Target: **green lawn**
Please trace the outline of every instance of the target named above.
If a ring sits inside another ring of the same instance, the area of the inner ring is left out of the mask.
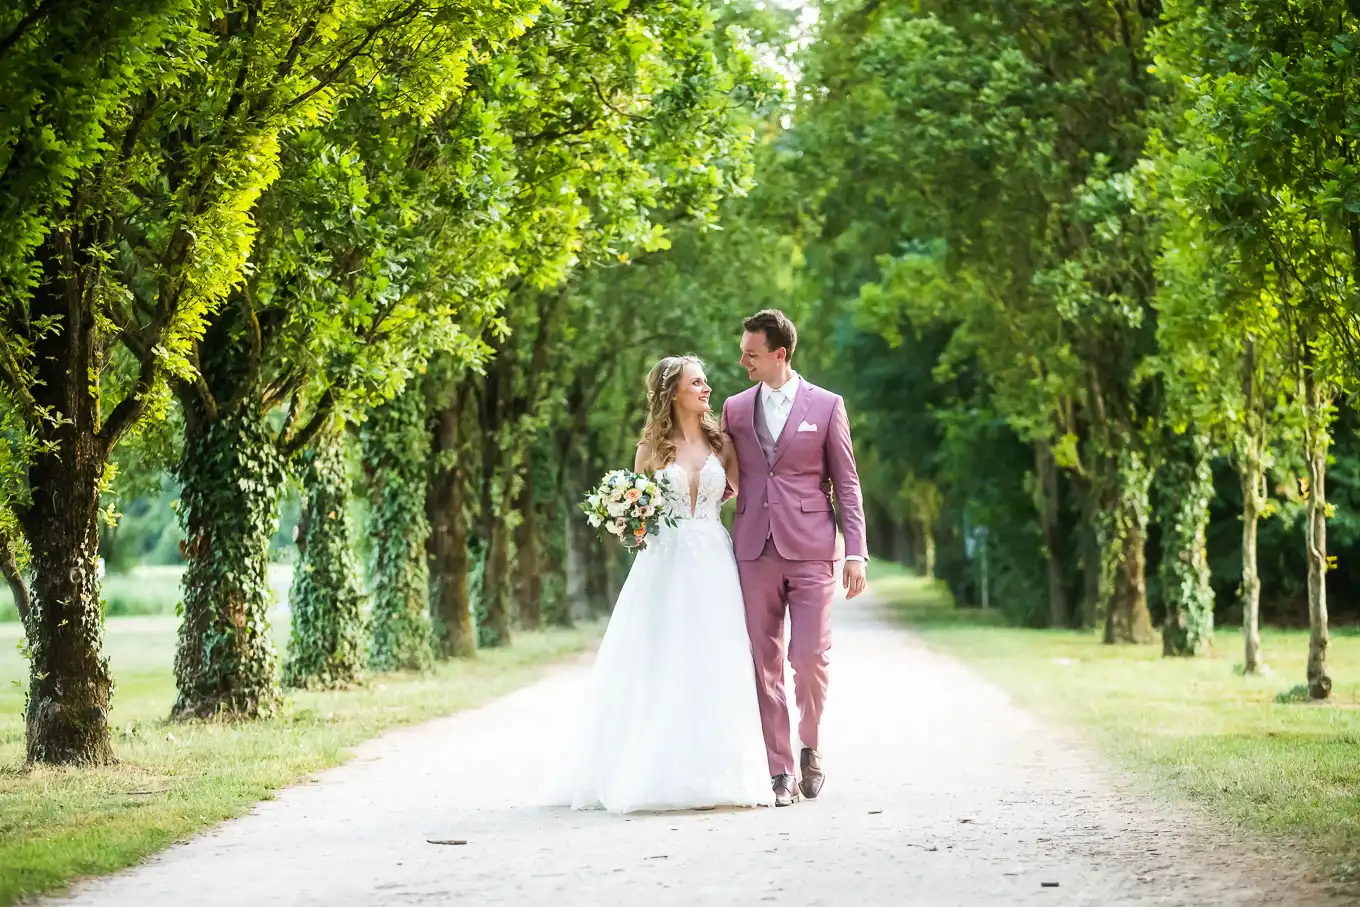
[[[594,645],[603,627],[519,635],[510,650],[485,652],[475,661],[442,665],[430,675],[380,675],[365,688],[341,693],[300,693],[292,696],[285,714],[268,722],[237,725],[172,725],[165,722],[175,694],[171,671],[177,620],[172,617],[122,617],[108,620],[106,647],[117,686],[112,714],[119,766],[97,770],[26,769],[23,765],[23,683],[28,668],[17,649],[22,635],[18,624],[0,623],[0,905],[9,905],[22,895],[55,890],[73,878],[120,869],[200,829],[246,811],[253,804],[309,772],[343,761],[350,747],[394,725],[410,723],[479,705],[535,678],[544,665]],[[286,637],[287,625],[274,628],[280,644]]]
[[[880,565],[873,576],[875,592],[932,648],[962,658],[1037,714],[1075,727],[1118,764],[1132,770],[1157,793],[1198,802],[1215,814],[1308,852],[1336,879],[1354,879],[1360,871],[1360,635],[1349,629],[1333,633],[1329,664],[1335,684],[1330,704],[1276,704],[1275,696],[1303,681],[1308,636],[1303,632],[1264,630],[1262,652],[1274,675],[1246,678],[1233,674],[1240,662],[1240,629],[1220,628],[1217,655],[1192,659],[1162,659],[1159,646],[1113,647],[1102,645],[1092,633],[1022,630],[1003,626],[996,615],[951,606],[947,593],[891,565]]]
[[[109,573],[101,583],[101,593],[104,599],[106,616],[157,615],[173,615],[181,598],[180,581],[184,570],[183,566],[137,566],[126,573]],[[287,564],[271,564],[268,569],[268,581],[278,601],[287,601],[293,568]],[[18,615],[8,585],[0,583],[0,622],[18,622]]]

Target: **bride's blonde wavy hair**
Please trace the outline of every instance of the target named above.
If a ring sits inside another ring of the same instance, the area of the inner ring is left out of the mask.
[[[691,364],[703,366],[702,360],[692,355],[664,357],[653,367],[646,379],[648,410],[646,421],[639,444],[646,444],[650,451],[650,461],[646,465],[646,471],[655,471],[669,465],[675,460],[677,449],[673,437],[675,429],[675,416],[674,403],[685,366]],[[711,412],[702,415],[701,427],[713,452],[721,454],[723,448],[723,432]]]

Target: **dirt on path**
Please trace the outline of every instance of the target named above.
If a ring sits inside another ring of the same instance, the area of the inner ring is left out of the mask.
[[[48,903],[100,907],[505,904],[557,907],[572,905],[951,905],[1338,905],[1292,870],[1213,825],[1127,793],[1084,747],[1013,706],[1006,694],[880,617],[872,604],[838,604],[830,700],[823,732],[828,778],[823,798],[788,808],[623,817],[526,807],[559,750],[588,673],[586,661],[564,668],[545,680],[479,710],[387,734],[359,748],[353,761],[281,793],[249,814],[119,875],[81,885],[68,897]]]

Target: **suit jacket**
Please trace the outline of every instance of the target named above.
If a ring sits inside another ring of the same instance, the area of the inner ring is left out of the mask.
[[[771,537],[782,558],[799,561],[832,561],[836,559],[836,515],[828,488],[833,488],[845,539],[845,555],[867,556],[862,498],[844,399],[803,380],[780,438],[771,438],[764,418],[759,384],[727,400],[723,407],[724,428],[734,441],[739,463],[739,485],[733,531],[736,559],[744,561],[758,558]]]

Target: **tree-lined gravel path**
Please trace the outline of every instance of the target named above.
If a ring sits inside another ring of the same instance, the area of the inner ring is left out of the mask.
[[[824,731],[829,780],[822,800],[789,808],[621,817],[526,807],[566,733],[589,667],[583,660],[485,708],[388,734],[359,748],[354,761],[286,791],[242,817],[116,877],[84,884],[60,903],[112,907],[464,904],[583,905],[984,905],[1301,905],[1334,903],[1294,872],[1211,825],[1126,793],[1084,748],[1012,705],[1005,694],[878,616],[872,603],[838,604],[831,697]]]

